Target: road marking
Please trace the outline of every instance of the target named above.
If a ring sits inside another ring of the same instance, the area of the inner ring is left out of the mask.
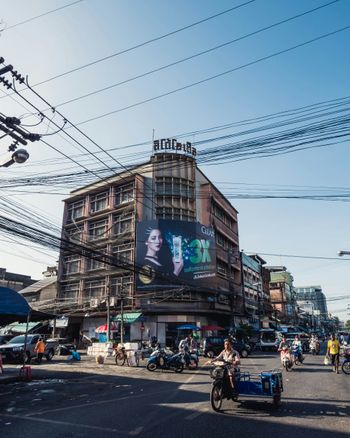
[[[134,436],[136,436],[140,434],[140,433],[143,429],[143,427],[141,426],[139,427],[138,427],[135,429],[129,432],[129,435]]]
[[[148,393],[138,395],[130,396],[131,395],[116,398],[107,400],[102,400],[94,402],[89,402],[82,404],[70,406],[66,406],[61,408],[49,409],[51,410],[38,411],[31,413],[25,415],[25,417],[31,417],[36,415],[40,415],[48,413],[57,412],[76,409],[80,408],[84,408],[103,404],[110,403],[117,401],[132,400],[136,398],[149,397],[156,394],[165,393],[169,392],[169,388],[165,390],[159,391],[151,393],[147,392]]]
[[[95,430],[97,430],[109,432],[117,432],[121,434],[125,434],[126,435],[127,433],[118,429],[102,427],[98,426],[90,425],[83,424],[74,422],[74,423],[70,422],[54,420],[46,419],[42,418],[38,418],[16,415],[10,415],[0,414],[0,417],[5,417],[14,419],[45,423],[73,427],[71,426],[77,427]]]
[[[190,421],[209,411],[209,409],[206,405],[206,407],[185,417],[185,420],[189,420]],[[201,407],[199,406],[195,406],[194,409],[198,407],[199,408]]]

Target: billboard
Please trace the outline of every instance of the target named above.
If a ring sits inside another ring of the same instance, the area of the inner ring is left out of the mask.
[[[192,222],[165,220],[139,221],[136,230],[137,235],[136,254],[136,288],[143,291],[159,289],[166,289],[186,286],[215,288],[216,267],[215,234],[213,227],[207,227],[197,222]]]

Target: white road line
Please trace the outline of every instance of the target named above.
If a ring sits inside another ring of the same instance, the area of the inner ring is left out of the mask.
[[[207,405],[207,401],[206,403],[205,401],[206,405],[205,407],[201,409],[201,406],[197,405],[194,406],[194,409],[199,408],[200,410],[191,414],[185,417],[185,420],[189,420],[190,421],[209,411],[209,409]]]
[[[163,393],[169,392],[169,388],[165,390],[149,393],[149,392],[139,395],[130,396],[130,395],[112,399],[96,401],[97,402],[86,403],[77,405],[67,406],[60,408],[46,410],[42,411],[38,411],[25,415],[25,417],[30,417],[38,415],[42,415],[47,413],[58,412],[69,410],[72,410],[80,408],[86,408],[92,406],[100,405],[115,402],[115,401],[134,400],[135,398],[150,397],[153,395]]]
[[[143,428],[141,425],[140,427],[138,427],[135,429],[129,432],[129,435],[132,436],[136,436],[140,434],[142,432]]]
[[[73,427],[85,428],[87,429],[98,430],[108,432],[117,432],[124,435],[127,435],[127,432],[122,431],[118,429],[102,427],[98,426],[88,425],[79,423],[75,423],[63,421],[53,420],[41,418],[28,417],[16,415],[10,415],[0,414],[0,417],[5,417],[11,419],[21,420],[51,424]]]

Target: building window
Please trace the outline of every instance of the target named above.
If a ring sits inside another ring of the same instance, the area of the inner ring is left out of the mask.
[[[80,272],[81,259],[79,255],[71,255],[69,256],[65,256],[64,259],[64,271],[66,275],[72,274]]]
[[[131,297],[132,287],[133,281],[131,276],[124,276],[122,277],[117,277],[111,278],[111,295],[114,296],[119,297],[123,296],[125,298],[129,298]]]
[[[98,221],[89,223],[89,240],[91,241],[107,237],[106,235],[107,233],[107,229],[108,219]]]
[[[212,208],[212,214],[217,218],[227,225],[228,228],[233,229],[234,227],[234,220],[227,214],[223,208],[214,202],[213,201]]]
[[[219,259],[217,259],[217,272],[220,274],[224,276],[227,276],[228,270],[228,265],[224,262]]]
[[[65,231],[66,236],[68,240],[72,242],[76,242],[81,243],[83,239],[83,226],[81,225],[73,228],[67,229]]]
[[[108,198],[109,192],[104,192],[93,195],[90,196],[90,209],[91,213],[93,213],[106,209],[108,206]]]
[[[105,281],[103,280],[93,280],[91,281],[87,281],[85,282],[84,293],[84,297],[89,299],[92,298],[99,298],[105,295]]]
[[[132,231],[133,221],[133,214],[134,213],[130,212],[128,213],[124,213],[117,215],[114,216],[113,220],[113,224],[114,234],[117,235]]]
[[[65,301],[75,302],[77,298],[79,289],[79,283],[77,282],[78,283],[73,283],[62,286],[61,292],[62,294],[62,299]]]
[[[118,206],[122,204],[130,202],[134,200],[134,184],[133,182],[128,184],[120,186],[115,188],[115,205]]]
[[[134,247],[133,243],[125,243],[127,244],[116,245],[112,246],[112,251],[113,257],[116,257],[117,261],[129,263],[133,261],[133,257]]]
[[[84,214],[84,204],[85,206],[84,200],[80,200],[72,203],[68,205],[68,218],[67,222],[74,222],[74,220],[81,218]]]
[[[88,258],[87,261],[87,270],[89,271],[93,270],[104,269],[105,267],[105,263],[102,261],[90,258]],[[102,258],[104,253],[105,254],[107,253],[107,249],[105,248],[99,248],[98,252],[102,255],[101,256]]]

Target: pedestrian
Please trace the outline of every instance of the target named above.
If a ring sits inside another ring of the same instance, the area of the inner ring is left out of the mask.
[[[42,360],[42,358],[44,354],[45,348],[45,344],[42,338],[39,338],[35,346],[34,351],[35,352],[37,353],[37,358],[36,360],[38,364],[40,364]]]
[[[333,334],[332,333],[331,338],[328,342],[327,347],[327,355],[330,357],[333,368],[333,371],[339,374],[339,361],[340,345],[339,341],[335,339],[335,335]]]

